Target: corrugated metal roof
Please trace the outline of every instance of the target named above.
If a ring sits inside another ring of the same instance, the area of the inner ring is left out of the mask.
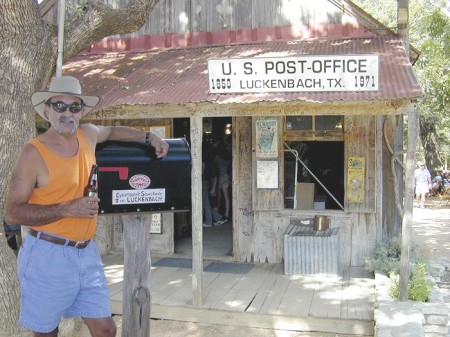
[[[405,53],[401,40],[391,37],[340,39],[335,40],[325,39],[266,42],[247,44],[197,47],[138,52],[80,55],[71,59],[64,67],[64,75],[74,75],[82,81],[83,91],[87,94],[93,94],[103,97],[96,110],[125,105],[133,105],[178,104],[207,102],[219,104],[230,103],[250,103],[264,101],[273,101],[286,102],[290,101],[327,102],[339,101],[356,102],[376,100],[387,101],[402,99],[412,99],[422,94],[419,84]],[[210,59],[325,55],[357,55],[359,54],[374,54],[380,56],[379,90],[375,92],[311,92],[244,94],[209,94],[207,62]]]

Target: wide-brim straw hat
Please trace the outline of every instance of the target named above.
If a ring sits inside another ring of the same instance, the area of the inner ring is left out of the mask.
[[[91,111],[98,103],[100,101],[100,97],[96,96],[82,95],[80,82],[75,77],[69,76],[62,76],[53,80],[51,83],[48,91],[39,91],[34,93],[31,97],[32,104],[37,113],[44,119],[48,121],[48,119],[44,113],[44,105],[47,100],[52,97],[56,96],[65,95],[69,95],[76,96],[83,100],[85,105],[83,111],[80,111],[81,117],[85,115]]]

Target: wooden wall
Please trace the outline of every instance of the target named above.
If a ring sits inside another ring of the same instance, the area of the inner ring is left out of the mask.
[[[346,24],[357,25],[356,20],[338,7],[326,0],[305,1],[300,0],[169,0],[160,0],[152,12],[147,23],[137,32],[122,37],[165,34],[169,33],[180,34],[191,32],[212,32],[226,30],[235,30],[251,28],[274,27],[280,27],[291,26],[295,29],[302,30],[304,26],[309,26],[316,30],[329,30],[334,25]],[[45,14],[46,21],[56,22],[57,12],[56,5]],[[128,1],[124,0],[104,0],[104,2],[115,8],[123,7]],[[67,0],[67,4],[76,3],[78,0]]]
[[[284,234],[288,226],[295,221],[314,218],[318,210],[304,210],[284,209],[282,202],[277,208],[272,200],[279,200],[274,195],[282,195],[284,190],[281,183],[280,190],[255,190],[254,145],[254,120],[250,117],[240,117],[233,120],[235,133],[234,138],[233,174],[234,212],[234,259],[241,262],[262,262],[279,263],[283,261],[283,244]],[[345,119],[346,125],[344,141],[345,155],[344,162],[350,156],[364,157],[366,161],[365,184],[365,199],[360,203],[353,203],[345,202],[345,211],[330,210],[320,211],[320,215],[326,215],[329,219],[331,228],[338,227],[340,240],[340,259],[343,266],[363,266],[362,258],[372,252],[380,230],[376,215],[377,208],[375,196],[375,183],[381,183],[376,181],[375,166],[375,116],[347,116]],[[284,169],[280,164],[280,177],[282,177]]]

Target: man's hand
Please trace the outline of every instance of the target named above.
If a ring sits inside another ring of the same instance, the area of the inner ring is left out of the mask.
[[[66,203],[67,208],[66,209],[66,216],[71,217],[90,218],[94,218],[98,213],[99,206],[98,203],[101,200],[97,197],[83,197],[74,200],[70,202]]]
[[[154,133],[152,136],[151,144],[155,149],[155,153],[158,159],[159,158],[163,158],[167,155],[169,147],[168,143],[167,143],[162,139],[156,135]]]

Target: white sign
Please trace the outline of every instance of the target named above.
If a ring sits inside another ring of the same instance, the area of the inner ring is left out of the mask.
[[[259,159],[256,163],[257,177],[257,189],[278,189],[278,161],[259,161]]]
[[[112,190],[112,205],[137,204],[142,204],[165,203],[165,189],[148,189],[138,190],[133,189],[129,190]]]
[[[161,213],[153,213],[152,216],[151,220],[150,233],[153,234],[161,234],[162,230],[161,221]]]
[[[377,91],[379,84],[379,55],[351,55],[333,56],[312,56],[288,57],[208,60],[209,84],[209,93],[251,93],[274,92],[311,92],[364,91]]]

